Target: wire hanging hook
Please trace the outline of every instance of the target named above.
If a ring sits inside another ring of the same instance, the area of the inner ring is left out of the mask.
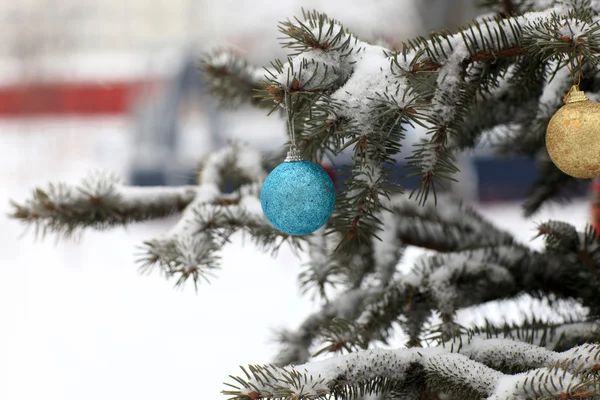
[[[284,92],[285,110],[286,108],[287,118],[288,131],[290,138],[290,150],[293,150],[297,149],[296,145],[295,130],[293,118],[293,113],[291,107],[290,96],[289,91],[287,88]]]
[[[565,102],[566,104],[574,88],[580,90],[581,79],[583,75],[582,70],[583,58],[581,53],[577,57],[573,57],[568,60],[565,64],[569,71],[572,79],[573,80],[573,84],[563,99],[564,104]],[[575,71],[576,67],[574,59],[578,59],[579,63],[577,70],[577,79],[575,76]]]
[[[284,99],[287,116],[287,122],[290,139],[290,145],[289,150],[286,157],[285,162],[298,161],[302,160],[301,154],[296,145],[295,129],[294,125],[293,114],[291,107],[291,102],[290,98],[289,89],[286,88],[284,91]]]

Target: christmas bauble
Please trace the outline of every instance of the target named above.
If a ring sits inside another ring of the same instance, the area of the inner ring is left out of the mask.
[[[275,168],[267,177],[262,186],[260,197],[262,209],[267,220],[277,229],[287,234],[296,236],[309,234],[321,228],[331,216],[335,205],[336,197],[334,184],[325,170],[316,164],[305,160],[298,160],[294,161],[286,161]]]
[[[546,144],[549,155],[554,164],[563,172],[576,178],[589,178],[600,176],[600,103],[588,100],[584,93],[574,86],[571,90],[565,105],[554,114],[548,125],[546,135]]]

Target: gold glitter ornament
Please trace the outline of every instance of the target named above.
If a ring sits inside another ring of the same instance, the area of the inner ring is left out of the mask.
[[[577,86],[573,86],[566,97],[565,104],[553,116],[548,125],[546,133],[546,146],[552,162],[563,172],[573,177],[582,179],[600,176],[600,103],[588,99],[583,92],[579,90]]]

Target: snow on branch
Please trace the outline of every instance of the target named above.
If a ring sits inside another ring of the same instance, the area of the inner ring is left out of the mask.
[[[399,322],[409,336],[411,343],[419,343],[425,321],[435,312],[439,312],[442,318],[441,333],[444,338],[453,337],[459,328],[454,322],[454,315],[458,310],[486,302],[512,298],[521,293],[577,299],[593,309],[598,306],[594,264],[599,250],[592,232],[579,233],[569,225],[550,222],[540,225],[540,233],[546,235],[549,248],[541,254],[515,242],[511,235],[496,228],[469,207],[447,198],[437,206],[430,205],[421,207],[401,195],[385,204],[391,211],[385,211],[381,216],[386,228],[377,238],[372,238],[372,263],[369,274],[375,272],[378,278],[345,293],[324,306],[322,310],[308,317],[296,332],[285,332],[281,340],[287,346],[278,357],[278,364],[305,362],[309,356],[309,348],[322,333],[322,327],[330,324],[333,319],[340,318],[355,322],[362,339],[369,341],[386,338],[393,324]],[[433,248],[444,253],[419,258],[416,266],[410,273],[397,277],[396,270],[405,237],[414,239],[410,244]],[[321,273],[338,274],[336,261],[324,255],[318,260]],[[572,279],[574,273],[585,277],[585,284]]]
[[[295,332],[285,332],[281,340],[285,346],[276,360],[279,365],[306,361],[309,356],[309,349],[315,338],[321,334],[322,327],[329,324],[334,318],[339,318],[356,321],[362,334],[372,338],[384,337],[384,333],[402,314],[417,326],[414,330],[408,329],[409,335],[418,337],[422,324],[430,315],[433,310],[439,310],[446,318],[447,326],[451,327],[453,314],[459,309],[488,301],[507,298],[515,295],[518,289],[513,278],[514,264],[525,265],[522,261],[528,253],[525,249],[515,246],[500,246],[459,253],[450,253],[423,260],[421,267],[393,282],[382,286],[376,283],[363,289],[351,289],[327,304],[319,311],[309,316]],[[449,329],[448,334],[455,333]]]
[[[569,27],[561,30],[555,40],[560,52],[570,51],[562,36],[577,41],[585,35],[585,41],[577,42],[586,58],[593,59],[596,24],[576,20],[568,4],[558,4],[552,8],[497,20],[490,18],[475,21],[455,34],[433,34],[429,40],[418,38],[410,42],[402,54],[394,54],[382,47],[371,45],[361,41],[343,28],[339,23],[316,13],[305,15],[305,21],[285,23],[283,32],[290,37],[289,48],[294,46],[299,52],[273,76],[269,91],[277,101],[283,93],[312,93],[320,98],[312,106],[330,114],[332,122],[329,126],[343,125],[338,128],[349,142],[363,136],[362,148],[372,142],[381,143],[388,125],[380,123],[382,118],[393,120],[395,116],[401,117],[396,122],[406,123],[410,113],[425,115],[430,137],[416,149],[409,165],[423,175],[423,186],[418,195],[424,201],[435,180],[449,177],[456,171],[451,152],[447,145],[451,135],[458,133],[463,119],[481,85],[487,81],[492,73],[481,67],[481,63],[492,63],[501,58],[513,59],[519,56],[537,57],[549,48],[542,44],[549,29],[561,19]],[[434,89],[421,93],[414,90],[420,72],[437,75]],[[415,102],[430,102],[427,111],[420,111],[413,106]],[[386,112],[373,112],[380,109],[386,103]]]
[[[368,285],[357,284],[362,289],[351,289],[325,305],[322,310],[308,317],[296,331],[283,333],[282,340],[285,347],[277,359],[278,364],[303,362],[308,359],[310,346],[321,331],[322,326],[326,326],[335,318],[354,320],[362,314],[359,323],[362,333],[375,339],[384,333],[399,316],[405,314],[416,329],[407,328],[409,335],[418,337],[422,323],[434,309],[444,309],[449,316],[458,308],[469,306],[469,297],[475,303],[483,301],[494,293],[499,299],[513,295],[514,279],[507,269],[507,265],[513,258],[503,256],[515,251],[520,254],[526,251],[515,245],[511,235],[498,229],[479,215],[475,210],[459,201],[446,196],[437,206],[430,204],[421,207],[403,195],[396,195],[385,203],[385,209],[376,217],[384,222],[384,229],[371,239],[367,253],[359,258],[366,260],[363,273],[375,273],[376,279]],[[338,239],[333,235],[313,237],[311,244],[311,260],[308,270],[300,274],[303,287],[314,285],[323,293],[325,284],[333,284],[343,276],[343,270],[351,265],[353,261],[340,258],[330,245]],[[405,245],[412,245],[449,253],[446,258],[426,259],[421,268],[406,276],[392,282]],[[459,285],[463,280],[472,283]],[[409,311],[406,304],[413,304]]]
[[[205,56],[201,63],[204,73],[208,75],[207,83],[211,92],[219,97],[224,102],[230,104],[236,101],[241,102],[249,102],[255,105],[261,105],[260,98],[256,96],[261,87],[260,82],[265,80],[264,76],[265,70],[251,65],[246,61],[231,51],[219,50]]]
[[[435,309],[441,313],[445,335],[454,336],[453,316],[458,309],[494,300],[508,298],[516,294],[515,280],[519,275],[519,266],[524,267],[529,256],[529,251],[517,245],[505,245],[422,257],[413,271],[399,278],[381,291],[378,298],[365,306],[360,316],[356,321],[363,332],[369,332],[376,337],[385,333],[400,316],[405,316],[405,323],[411,342],[418,343],[423,323]]]
[[[299,239],[289,237],[272,228],[262,214],[259,199],[260,186],[266,175],[260,154],[240,142],[233,142],[223,149],[212,153],[204,160],[202,170],[199,175],[200,185],[179,187],[133,187],[120,184],[115,176],[107,173],[93,173],[79,185],[51,184],[46,189],[36,188],[31,199],[22,204],[13,202],[14,211],[10,216],[35,227],[38,233],[58,233],[68,236],[86,228],[104,229],[171,215],[182,211],[181,219],[162,237],[146,241],[140,256],[143,271],[150,271],[155,265],[168,277],[177,276],[177,286],[192,278],[196,286],[200,279],[207,279],[218,266],[219,258],[217,254],[233,233],[241,230],[249,233],[254,241],[264,248],[275,251],[286,241],[298,247]],[[241,179],[246,182],[233,193],[222,193],[219,188],[227,173]]]
[[[149,271],[156,266],[168,277],[178,276],[176,285],[181,285],[191,277],[196,286],[200,279],[207,280],[218,266],[218,252],[227,242],[232,234],[239,231],[248,232],[256,243],[275,252],[283,242],[289,242],[296,247],[300,241],[277,231],[269,225],[261,210],[259,199],[260,186],[266,175],[260,154],[240,142],[233,142],[222,150],[212,153],[204,160],[199,177],[201,191],[183,213],[181,218],[174,227],[161,237],[145,242],[140,259],[143,271]],[[249,181],[232,194],[221,194],[218,187],[223,181],[225,173],[234,174]]]
[[[313,399],[331,395],[341,398],[348,398],[369,393],[382,394],[393,390],[399,390],[418,379],[427,381],[432,387],[444,390],[463,398],[484,398],[492,400],[531,399],[549,396],[556,398],[572,398],[564,396],[579,395],[593,396],[599,393],[590,385],[596,378],[595,373],[600,367],[600,345],[585,344],[561,353],[554,352],[528,344],[496,339],[485,340],[474,339],[467,343],[454,342],[438,347],[398,349],[394,350],[373,349],[336,357],[323,361],[288,367],[253,365],[243,370],[245,377],[232,377],[236,382],[222,392],[234,399],[273,399],[278,398]],[[511,368],[522,372],[512,375],[503,374],[502,370]]]
[[[227,146],[220,150],[209,154],[202,163],[202,167],[198,179],[200,184],[211,184],[220,185],[224,179],[224,172],[230,175],[234,174],[255,183],[260,184],[265,179],[267,174],[262,164],[262,158],[260,153],[251,149],[245,143],[234,141]]]
[[[600,321],[595,319],[581,321],[560,323],[556,324],[550,324],[540,321],[530,321],[520,324],[511,324],[505,323],[500,326],[496,326],[487,320],[485,326],[470,328],[465,333],[454,339],[463,342],[468,342],[474,339],[503,339],[527,343],[539,347],[543,347],[550,350],[558,351],[571,349],[573,347],[585,343],[598,342],[600,337]]]
[[[84,228],[104,229],[167,216],[181,211],[194,200],[200,188],[192,186],[176,187],[131,187],[120,184],[116,176],[105,172],[93,172],[78,185],[70,185],[62,183],[50,184],[45,188],[35,188],[32,197],[23,203],[12,202],[14,209],[10,216],[28,225],[33,225],[37,232],[41,234],[52,232],[69,236]]]
[[[437,205],[429,204],[421,206],[408,198],[407,196],[393,196],[386,206],[390,211],[382,213],[382,219],[391,227],[380,234],[381,242],[373,244],[380,249],[378,253],[387,253],[389,247],[393,247],[400,243],[443,252],[457,251],[465,249],[481,248],[493,245],[509,245],[515,242],[510,233],[500,230],[484,218],[471,207],[448,195],[439,196],[440,201]]]
[[[280,341],[284,346],[276,358],[277,365],[286,365],[306,362],[311,355],[309,350],[315,338],[321,334],[321,329],[325,326],[330,324],[333,319],[338,318],[350,320],[354,319],[364,303],[368,303],[372,297],[376,297],[380,293],[381,289],[377,287],[369,287],[365,289],[350,289],[342,293],[335,299],[326,303],[320,310],[308,316],[296,331],[284,331],[280,333]]]
[[[174,227],[163,236],[146,242],[140,259],[143,271],[150,271],[155,265],[168,277],[178,276],[177,285],[182,285],[187,279],[191,278],[196,286],[200,279],[208,280],[214,270],[218,268],[218,253],[227,242],[232,234],[239,231],[248,232],[258,244],[279,247],[285,240],[297,243],[294,239],[276,231],[270,226],[262,214],[255,210],[260,209],[257,198],[252,196],[244,196],[237,200],[237,204],[230,204],[225,206],[212,204],[216,196],[216,191],[206,190],[187,207],[180,220]]]

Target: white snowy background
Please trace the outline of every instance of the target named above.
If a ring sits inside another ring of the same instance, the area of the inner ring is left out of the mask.
[[[237,237],[223,251],[222,269],[210,285],[202,284],[197,293],[189,285],[183,290],[175,290],[172,283],[155,274],[141,277],[135,264],[136,246],[168,229],[173,220],[153,222],[106,232],[86,232],[79,242],[55,242],[53,235],[36,242],[32,232],[23,233],[23,227],[7,217],[9,199],[24,200],[34,186],[51,181],[78,182],[90,168],[108,168],[128,177],[132,148],[130,120],[117,118],[0,120],[0,316],[0,400],[65,400],[178,399],[219,398],[228,374],[238,374],[240,364],[271,362],[277,348],[272,343],[274,327],[294,328],[319,305],[300,297],[296,280],[302,260],[295,258],[285,247],[275,259]],[[564,220],[582,228],[588,220],[588,203],[581,202],[567,206],[547,208],[532,220],[521,219],[518,203],[479,207],[486,216],[525,242],[534,235],[535,223],[551,218]],[[382,18],[398,6],[392,1],[379,1],[373,8],[365,9],[364,2],[339,9],[339,1],[320,2],[319,8],[345,21],[360,34],[370,29],[360,23],[366,19],[383,21],[380,29],[400,35],[409,32],[416,14],[409,8],[394,21]],[[246,111],[236,117],[232,113],[227,119],[226,131],[229,136],[246,138],[260,147],[265,139],[284,142],[281,122],[260,112]],[[265,53],[276,46],[276,21],[298,14],[300,4],[266,1],[251,10],[264,10],[256,17],[264,28]],[[231,17],[226,11],[236,6],[242,17],[236,27],[242,34],[257,26],[247,9],[238,8],[244,1],[214,2],[215,37],[221,37],[233,24],[216,23]],[[524,301],[521,305],[487,307],[499,318],[505,315],[511,318],[532,304]],[[401,268],[409,269],[420,251],[411,248]],[[473,320],[473,312],[461,312],[461,321]],[[198,157],[206,150],[198,143]],[[306,2],[309,9],[317,6],[317,2]],[[539,247],[542,241],[536,240],[531,245]]]

